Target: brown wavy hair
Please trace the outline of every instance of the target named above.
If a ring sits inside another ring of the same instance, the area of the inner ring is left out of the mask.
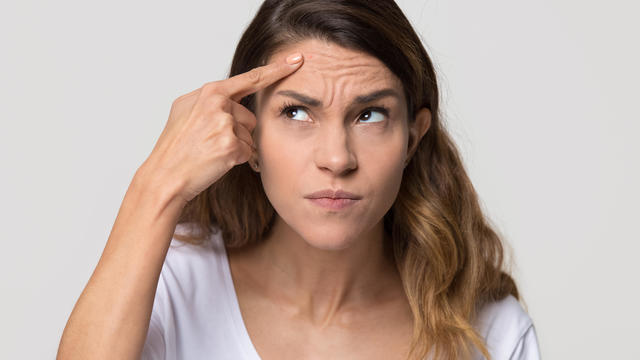
[[[418,36],[401,10],[392,0],[267,0],[261,6],[238,43],[229,73],[229,78],[267,63],[271,55],[283,47],[310,38],[328,41],[346,48],[364,52],[381,60],[402,82],[407,101],[408,121],[413,123],[417,111],[426,106],[432,113],[431,125],[405,169],[399,193],[392,207],[384,216],[384,229],[390,236],[385,248],[393,254],[414,317],[414,326],[410,354],[421,360],[431,353],[435,359],[458,359],[470,357],[474,345],[486,358],[490,358],[486,345],[472,325],[480,307],[489,302],[500,300],[510,294],[520,299],[514,280],[505,270],[504,249],[500,237],[483,213],[478,197],[463,165],[459,152],[441,122],[439,111],[439,93],[433,65]],[[212,233],[220,231],[227,247],[239,247],[260,241],[272,228],[275,212],[263,189],[260,176],[244,163],[235,167],[186,205],[178,223],[193,223],[198,231],[189,235],[175,235],[179,240],[195,244],[203,243]],[[255,113],[254,94],[241,99],[241,104]]]

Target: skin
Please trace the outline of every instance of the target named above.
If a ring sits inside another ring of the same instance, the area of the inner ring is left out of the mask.
[[[261,354],[280,351],[298,338],[308,339],[296,350],[288,350],[291,357],[313,354],[346,354],[347,348],[361,356],[374,353],[378,359],[388,350],[398,357],[397,349],[410,341],[412,318],[393,259],[383,252],[383,217],[395,201],[399,190],[405,164],[430,126],[431,115],[428,109],[420,109],[413,124],[408,123],[405,98],[400,80],[377,58],[321,40],[311,39],[280,49],[269,61],[277,61],[296,51],[304,55],[304,63],[296,72],[256,93],[256,111],[257,125],[252,134],[257,154],[249,161],[260,174],[265,192],[277,212],[274,227],[261,244],[241,249],[227,249],[243,316],[254,343]],[[360,195],[361,199],[345,209],[333,210],[319,207],[303,196],[319,190],[339,188]],[[382,89],[392,89],[398,96],[386,96],[368,103],[351,105],[353,98]],[[318,100],[321,104],[311,106],[278,91],[291,90]],[[265,329],[274,329],[283,338],[280,350],[277,344],[267,345]],[[389,337],[392,328],[400,339],[392,343],[378,342],[379,350],[371,339]],[[366,110],[372,106],[389,108],[389,116],[377,110]],[[296,106],[281,114],[279,110],[286,102]],[[367,347],[357,348],[358,341]]]
[[[251,135],[257,121],[253,113],[238,103],[242,98],[267,86],[297,70],[302,63],[302,57],[293,55],[288,62],[282,61],[259,67],[227,79],[206,83],[200,88],[179,97],[173,102],[167,123],[150,155],[137,171],[128,189],[100,260],[74,308],[65,327],[57,355],[57,359],[139,359],[146,341],[158,282],[177,224],[187,203],[222,176],[235,165],[245,163],[252,155],[253,141]]]

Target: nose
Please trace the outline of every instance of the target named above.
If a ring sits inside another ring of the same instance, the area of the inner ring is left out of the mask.
[[[316,136],[315,151],[315,161],[318,168],[331,172],[335,176],[344,175],[357,168],[357,158],[352,146],[348,131],[344,126],[327,126],[320,130],[320,136]]]

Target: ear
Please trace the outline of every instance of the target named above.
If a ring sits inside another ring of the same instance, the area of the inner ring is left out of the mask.
[[[427,108],[421,108],[416,114],[415,121],[411,124],[409,128],[409,137],[407,155],[405,165],[406,166],[417,149],[417,146],[422,138],[428,130],[431,124],[431,111]]]
[[[253,171],[257,173],[258,173],[261,171],[259,170],[260,168],[257,153],[254,151],[252,151],[252,154],[247,162],[250,166]]]

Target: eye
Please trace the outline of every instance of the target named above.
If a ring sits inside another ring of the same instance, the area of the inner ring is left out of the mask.
[[[381,107],[372,107],[365,109],[365,111],[360,114],[358,121],[366,123],[375,123],[384,122],[389,115],[389,109],[381,105]],[[278,110],[281,116],[285,116],[289,119],[301,121],[307,121],[308,115],[303,106],[286,103]]]
[[[364,118],[365,122],[374,122],[372,123],[380,122],[384,121],[386,116],[388,116],[388,110],[384,108],[370,108],[366,110],[361,114],[361,118]],[[367,120],[372,120],[370,119],[374,119],[374,121],[369,121]]]
[[[286,107],[282,112],[282,114],[288,116],[286,117],[296,120],[298,120],[307,121],[303,119],[306,117],[304,116],[308,117],[308,114],[302,109],[298,107],[292,106],[288,107]]]

